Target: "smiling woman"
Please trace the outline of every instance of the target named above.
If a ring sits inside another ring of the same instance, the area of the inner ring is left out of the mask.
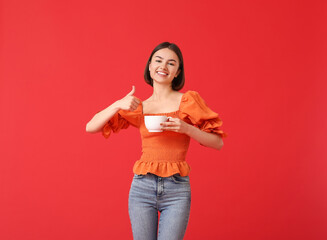
[[[185,81],[184,68],[184,64],[182,54],[180,50],[177,45],[165,42],[158,45],[152,52],[146,65],[144,74],[144,78],[147,83],[153,86],[153,80],[157,78],[155,78],[156,74],[160,76],[167,75],[165,76],[170,76],[169,80],[171,80],[171,88],[177,91],[183,88]]]
[[[139,240],[162,239],[179,240],[183,239],[188,222],[190,210],[191,196],[189,177],[190,168],[186,160],[186,155],[191,137],[202,145],[216,149],[221,149],[223,145],[222,137],[227,135],[220,129],[222,122],[216,113],[211,110],[196,91],[188,91],[184,93],[178,91],[183,88],[185,81],[183,56],[177,45],[167,42],[158,45],[152,52],[146,65],[144,76],[146,82],[153,87],[153,94],[147,99],[143,101],[134,96],[135,90],[134,85],[131,92],[94,116],[85,128],[89,132],[97,132],[102,131],[104,137],[108,138],[112,131],[117,132],[131,125],[139,128],[142,140],[142,157],[135,162],[133,169],[134,175],[129,194],[129,213],[134,239]],[[161,123],[161,129],[156,132],[149,132],[145,125],[144,116],[156,116],[158,115],[169,120]],[[158,212],[161,212],[158,230]]]

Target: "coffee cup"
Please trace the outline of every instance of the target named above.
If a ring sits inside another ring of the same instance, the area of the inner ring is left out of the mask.
[[[163,131],[160,124],[167,121],[168,119],[168,117],[164,116],[159,116],[155,115],[157,116],[144,116],[144,119],[145,125],[149,132],[163,132]]]

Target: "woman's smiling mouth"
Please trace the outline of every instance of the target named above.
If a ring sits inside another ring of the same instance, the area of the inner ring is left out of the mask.
[[[158,74],[162,76],[167,76],[169,74],[161,71],[157,71],[157,75]]]

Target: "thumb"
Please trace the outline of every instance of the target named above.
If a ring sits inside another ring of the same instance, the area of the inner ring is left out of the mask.
[[[127,96],[132,96],[135,92],[135,86],[132,86],[132,91],[127,94]]]

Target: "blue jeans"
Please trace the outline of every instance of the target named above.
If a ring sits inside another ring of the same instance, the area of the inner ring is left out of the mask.
[[[148,174],[144,175],[134,175],[129,194],[129,205],[128,209],[133,233],[134,240],[182,240],[185,233],[189,218],[191,199],[191,193],[189,180],[189,176],[181,177],[178,173],[170,177],[159,177],[153,174]],[[158,225],[158,212],[160,212],[160,220]]]

